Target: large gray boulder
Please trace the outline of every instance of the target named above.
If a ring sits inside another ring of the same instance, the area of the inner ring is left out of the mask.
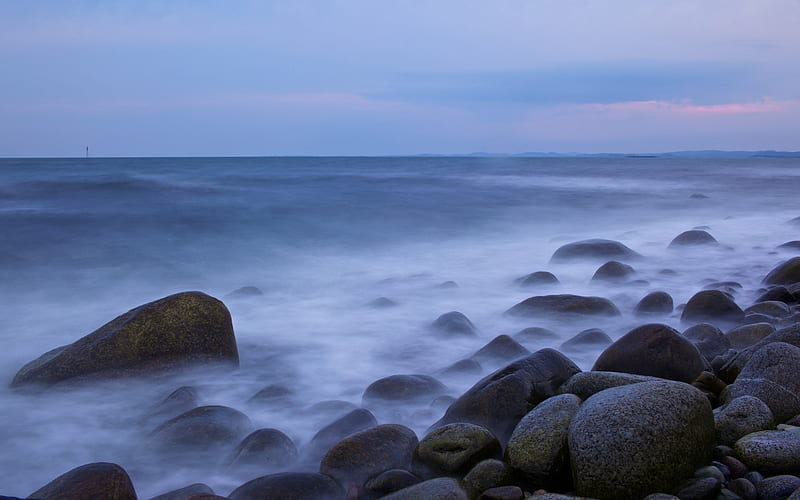
[[[795,475],[800,475],[800,434],[787,431],[762,431],[746,435],[736,442],[734,446],[735,455],[752,470],[756,470],[766,475],[790,474]]]
[[[734,399],[714,411],[714,418],[718,444],[731,446],[740,438],[751,433],[774,428],[774,421],[772,412],[766,403],[755,397],[745,395]]]
[[[601,316],[620,316],[619,310],[610,300],[602,297],[586,296],[580,296],[568,294],[560,294],[531,297],[517,304],[505,312],[509,315],[529,317],[555,315],[578,315]]]
[[[712,324],[706,323],[700,323],[689,328],[683,332],[683,336],[690,340],[698,349],[701,353],[709,362],[715,358],[727,352],[731,347],[730,342],[721,330]]]
[[[726,360],[725,364],[720,368],[719,372],[720,378],[728,382],[733,382],[747,363],[756,352],[763,347],[771,343],[782,342],[800,347],[800,324],[796,324],[780,329],[766,337],[750,347],[743,349],[738,353]]]
[[[586,400],[573,417],[569,427],[568,440],[575,490],[578,495],[604,500],[638,500],[653,492],[670,491],[682,480],[691,476],[694,470],[708,462],[714,443],[714,423],[711,405],[703,393],[687,384],[669,381],[652,381],[612,388],[598,393]]]
[[[488,429],[474,424],[464,423],[452,423],[434,430],[424,437],[416,448],[412,465],[412,471],[419,476],[426,479],[435,477],[453,475],[462,476],[480,461],[501,456],[501,446],[497,439]]]
[[[708,368],[708,364],[696,346],[671,327],[661,324],[648,324],[633,329],[608,347],[598,358],[592,371],[609,371],[651,376],[691,383],[700,373]]]
[[[642,382],[662,380],[661,378],[617,372],[593,371],[576,373],[560,387],[557,392],[560,394],[573,394],[582,400],[586,400],[591,396],[599,392],[610,388]]]
[[[771,285],[791,285],[800,282],[800,257],[794,257],[782,263],[771,270],[766,276],[763,281],[764,284]]]
[[[579,260],[608,260],[612,259],[621,260],[629,260],[641,258],[641,255],[619,242],[613,240],[601,239],[588,239],[566,244],[557,249],[551,258],[552,262],[559,262]]]
[[[130,478],[125,470],[117,464],[100,462],[77,467],[63,474],[31,494],[28,498],[37,499],[47,499],[92,500],[97,499],[122,500],[137,500],[137,496]]]
[[[116,375],[142,374],[150,371],[171,369],[195,362],[223,362],[238,366],[238,353],[230,313],[222,302],[201,292],[185,292],[169,296],[140,306],[118,317],[86,336],[69,345],[54,349],[23,366],[12,381],[12,387],[27,384],[40,384],[47,385],[76,377],[109,373]]]
[[[720,321],[735,322],[741,320],[744,316],[744,312],[728,295],[721,291],[717,290],[703,290],[691,297],[684,309],[681,316],[682,321],[696,322],[715,321]]]
[[[774,326],[765,322],[759,322],[737,327],[727,332],[724,336],[727,338],[731,348],[739,350],[749,347],[763,339],[772,333],[776,331]]]
[[[560,385],[580,370],[573,362],[560,353],[552,349],[542,349],[501,369],[482,379],[450,405],[443,417],[431,427],[435,429],[450,423],[463,422],[476,424],[487,428],[495,434],[501,443],[505,443],[519,420],[538,403],[554,395]]]
[[[385,496],[380,500],[467,500],[468,496],[457,480],[450,478],[436,478],[416,484]]]

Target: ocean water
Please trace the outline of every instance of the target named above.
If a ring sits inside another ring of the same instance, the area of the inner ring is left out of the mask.
[[[0,159],[0,343],[0,443],[0,495],[25,496],[67,470],[89,462],[108,461],[120,464],[130,473],[141,499],[201,481],[223,495],[259,474],[227,467],[225,452],[186,463],[154,453],[146,446],[149,434],[160,422],[149,415],[164,397],[182,385],[196,388],[201,404],[226,404],[247,414],[256,428],[273,427],[289,435],[302,451],[316,431],[343,413],[313,405],[334,399],[361,406],[363,390],[374,380],[393,374],[434,374],[457,396],[498,365],[485,365],[483,375],[445,376],[438,371],[469,356],[496,336],[539,325],[554,330],[559,338],[523,343],[530,351],[558,345],[585,328],[600,327],[614,339],[645,321],[631,314],[636,302],[650,291],[664,290],[680,305],[710,282],[734,280],[743,285],[735,299],[744,308],[759,294],[760,281],[770,268],[793,255],[775,249],[779,244],[799,238],[800,226],[788,222],[800,214],[796,201],[800,185],[800,161],[793,159],[709,160],[667,159],[387,158],[281,158]],[[55,347],[70,343],[135,306],[185,290],[200,290],[223,300],[231,311],[242,361],[236,371],[198,370],[146,380],[129,379],[59,387],[37,394],[6,387],[22,364]],[[588,238],[617,239],[646,257],[634,263],[636,281],[622,285],[589,281],[600,262],[550,263],[550,257],[561,244]],[[566,293],[607,296],[621,309],[622,317],[582,320],[508,317],[502,312],[530,295]],[[398,406],[370,407],[380,422],[408,424],[421,437],[445,409],[427,402]],[[440,314],[455,310],[465,313],[479,329],[476,338],[441,339],[428,328]],[[667,249],[669,243],[679,232],[704,227],[721,243],[717,248]],[[513,280],[539,269],[553,272],[562,283],[546,289],[521,288]],[[274,383],[289,389],[293,395],[268,405],[248,402],[257,391]],[[584,369],[590,369],[600,350],[564,351]],[[264,294],[239,298],[227,295],[241,286],[257,286]],[[396,307],[378,309],[366,305],[380,296],[394,300]],[[677,312],[656,320],[685,330]],[[313,463],[289,467],[313,470]],[[458,287],[439,286],[452,280]]]

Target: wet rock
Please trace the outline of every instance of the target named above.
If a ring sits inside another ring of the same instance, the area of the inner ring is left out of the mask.
[[[756,487],[758,494],[759,500],[783,500],[788,498],[795,490],[800,489],[800,478],[793,475],[780,475],[767,478],[760,482]]]
[[[503,486],[489,489],[483,492],[477,500],[523,500],[525,497],[522,489],[517,486]]]
[[[752,470],[756,470],[768,475],[774,475],[787,474],[796,475],[800,474],[800,435],[792,432],[782,431],[762,431],[747,435],[736,442],[734,449],[737,457]]]
[[[542,349],[491,374],[478,382],[451,405],[443,417],[431,427],[437,428],[450,423],[460,422],[471,423],[488,428],[501,442],[505,443],[519,420],[534,406],[548,397],[553,396],[560,385],[580,370],[574,363],[560,353],[552,349]]]
[[[255,431],[246,437],[237,447],[230,460],[231,466],[257,466],[260,470],[265,471],[285,469],[294,464],[298,458],[298,450],[291,438],[279,430],[271,428],[263,428]]]
[[[764,301],[758,302],[749,307],[744,310],[745,314],[756,313],[762,314],[778,318],[785,318],[791,314],[791,310],[785,302],[774,300],[769,301]]]
[[[666,315],[672,313],[674,306],[673,299],[668,293],[661,291],[656,291],[649,294],[642,298],[636,306],[634,312],[635,314],[640,316],[651,315]]]
[[[623,336],[601,353],[594,365],[593,371],[611,371],[651,376],[690,383],[709,366],[696,346],[669,326],[660,324],[648,324],[636,328]]]
[[[80,376],[107,374],[112,371],[115,376],[140,374],[158,370],[162,371],[197,362],[223,362],[238,366],[238,353],[230,315],[223,302],[200,292],[183,292],[138,307],[120,316],[72,344],[54,349],[23,366],[12,381],[12,387],[28,384],[50,384]]]
[[[529,483],[538,487],[553,488],[562,491],[569,489],[571,482],[567,439],[569,424],[581,404],[581,400],[573,394],[564,394],[549,398],[538,405],[519,421],[512,434],[505,451],[505,461],[511,469],[520,475]]]
[[[560,338],[557,333],[549,329],[540,327],[530,327],[522,330],[513,335],[513,338],[522,342],[531,342],[540,343]]]
[[[137,500],[137,496],[129,476],[123,468],[113,463],[98,462],[83,465],[68,471],[34,492],[28,497],[34,499],[43,499],[94,500],[98,499],[121,500]]]
[[[514,280],[518,285],[525,286],[531,286],[554,285],[559,283],[559,281],[555,275],[549,272],[543,271],[538,271]]]
[[[599,268],[598,268],[590,280],[594,281],[618,281],[626,279],[635,274],[634,268],[630,266],[617,261],[608,261]]]
[[[715,500],[721,489],[721,482],[715,478],[706,477],[704,478],[694,478],[687,481],[682,485],[676,495],[681,500]]]
[[[748,480],[743,478],[737,478],[728,483],[728,489],[738,496],[743,500],[758,500],[758,494],[755,485]]]
[[[476,330],[473,324],[464,314],[457,311],[451,311],[440,316],[433,322],[432,326],[433,330],[442,335],[449,336],[471,336],[476,334]]]
[[[723,391],[722,401],[726,402],[745,395],[757,397],[769,406],[776,423],[782,423],[800,412],[800,380],[796,375],[797,369],[800,365],[800,348],[783,342],[774,342],[766,345],[755,352],[735,381]]]
[[[192,496],[198,494],[209,494],[213,495],[214,491],[208,486],[202,483],[196,483],[191,485],[159,495],[150,499],[151,500],[187,500]]]
[[[717,290],[722,292],[729,296],[729,297],[734,298],[735,296],[742,287],[740,283],[732,281],[724,281],[722,282],[712,282],[703,287],[704,290]]]
[[[800,257],[794,257],[782,263],[770,271],[762,282],[768,285],[791,285],[800,282]]]
[[[488,459],[479,463],[468,473],[463,477],[462,484],[471,499],[488,489],[503,486],[512,485],[515,478],[504,462],[496,459]]]
[[[199,397],[195,388],[188,386],[182,386],[171,393],[148,415],[148,420],[153,420],[157,419],[161,421],[177,416],[198,406]]]
[[[661,380],[660,378],[616,372],[592,371],[576,373],[556,391],[560,394],[573,394],[582,400],[585,400],[591,396],[601,391],[614,387],[648,381]]]
[[[446,425],[432,431],[420,441],[414,453],[412,469],[417,475],[423,478],[429,478],[454,475],[463,476],[478,463],[488,458],[499,458],[501,454],[501,447],[496,437],[487,429],[481,426],[465,423],[455,423]]]
[[[309,453],[313,456],[312,461],[320,458],[335,444],[351,434],[377,426],[378,423],[374,415],[368,410],[361,408],[353,410],[319,430],[313,437],[309,445]]]
[[[316,473],[306,473],[288,472],[268,475],[254,479],[240,486],[227,496],[231,500],[270,500],[281,499],[304,500],[341,500],[345,493],[339,485],[331,478],[325,475]]]
[[[707,199],[710,197],[706,195],[701,193],[694,193],[689,196],[690,199]]]
[[[683,336],[690,340],[699,350],[706,360],[710,361],[719,356],[727,352],[731,347],[730,342],[721,330],[715,326],[708,323],[701,323],[691,327],[684,331]]]
[[[690,321],[699,322],[719,320],[726,321],[737,321],[743,318],[744,314],[737,304],[726,294],[718,290],[703,290],[694,295],[686,305],[681,316],[681,321]]]
[[[378,380],[370,384],[366,389],[363,395],[363,400],[370,403],[381,402],[406,402],[425,398],[432,399],[446,391],[446,387],[432,376],[413,374],[411,375],[392,375]]]
[[[721,457],[721,462],[728,467],[730,474],[729,478],[739,478],[744,476],[748,471],[747,467],[739,460],[732,456]]]
[[[597,348],[606,346],[612,343],[611,339],[603,330],[596,328],[591,328],[580,332],[573,337],[563,343],[559,348],[561,351],[579,350],[588,347],[593,347]]]
[[[450,280],[437,284],[434,288],[446,290],[447,289],[455,289],[459,288],[459,286],[457,282]]]
[[[382,309],[391,308],[396,306],[399,304],[393,300],[386,297],[379,297],[367,303],[367,306],[373,308],[378,309]]]
[[[417,484],[383,497],[381,500],[467,500],[468,498],[466,493],[455,479],[447,478],[436,478]]]
[[[441,371],[441,375],[478,375],[482,373],[483,369],[480,363],[473,359],[464,359],[456,362]]]
[[[614,304],[606,298],[590,296],[581,296],[566,294],[557,295],[535,296],[522,301],[506,311],[506,314],[517,316],[532,316],[569,314],[582,315],[611,316],[619,316],[620,312]]]
[[[731,348],[740,350],[753,345],[760,341],[772,333],[776,331],[775,327],[768,323],[760,322],[746,325],[735,328],[727,332],[725,336],[728,340]]]
[[[800,347],[800,324],[796,324],[778,330],[750,347],[744,349],[727,359],[718,372],[723,379],[731,382],[736,378],[749,360],[759,349],[771,343],[779,342],[783,342]]]
[[[570,243],[562,246],[551,256],[551,261],[556,262],[561,262],[577,260],[607,260],[611,259],[624,260],[629,260],[641,258],[641,255],[619,242],[613,240],[601,239],[591,239]]]
[[[667,491],[682,479],[691,475],[694,470],[708,462],[714,442],[714,423],[710,403],[701,392],[686,384],[669,381],[652,381],[612,388],[598,393],[586,400],[577,411],[570,424],[568,440],[576,494],[600,499],[637,500],[654,491]]]
[[[733,445],[737,440],[746,435],[755,432],[773,428],[774,424],[772,412],[764,402],[755,397],[746,395],[734,399],[714,411],[714,418],[717,438],[717,442],[727,445]]]
[[[320,473],[333,477],[343,486],[353,482],[361,486],[369,479],[384,471],[392,469],[409,469],[414,451],[418,444],[418,440],[414,432],[410,429],[401,425],[391,424],[384,424],[361,431],[351,435],[336,444],[325,454],[320,464]]]
[[[475,353],[472,358],[480,362],[485,362],[489,363],[493,362],[502,361],[509,362],[522,357],[529,355],[530,351],[507,335],[499,335]]]
[[[235,409],[223,406],[202,406],[184,413],[162,424],[154,430],[150,437],[155,446],[164,452],[206,451],[228,445],[233,445],[244,437],[251,429],[252,425],[248,417]]]
[[[224,296],[225,299],[240,299],[254,297],[263,295],[263,293],[258,287],[254,286],[244,286],[239,288]]]
[[[295,394],[291,389],[279,384],[270,384],[257,392],[255,395],[250,398],[249,402],[264,403],[272,401],[288,399]]]
[[[797,301],[792,293],[785,286],[779,285],[769,287],[762,295],[761,295],[756,299],[755,303],[776,301],[788,304],[793,304]]]
[[[379,497],[398,491],[421,482],[420,478],[408,471],[401,469],[392,469],[381,473],[367,481],[364,488],[369,494]]]
[[[706,231],[702,230],[689,230],[680,234],[673,239],[668,246],[671,248],[679,247],[703,245],[717,245],[718,241],[710,234]]]

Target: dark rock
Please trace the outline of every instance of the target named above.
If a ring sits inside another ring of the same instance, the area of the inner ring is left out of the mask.
[[[378,309],[382,309],[394,307],[399,304],[395,301],[386,297],[379,297],[367,303],[367,306]]]
[[[610,300],[600,297],[561,294],[531,297],[517,304],[508,310],[506,314],[517,316],[559,315],[564,314],[611,316],[619,316],[620,312]]]
[[[776,342],[783,342],[800,347],[800,324],[796,324],[778,330],[755,344],[742,350],[725,361],[725,364],[717,371],[723,379],[731,382],[736,378],[755,352],[768,344]]]
[[[191,362],[224,362],[238,366],[238,353],[230,315],[223,302],[200,292],[183,292],[138,307],[120,316],[72,344],[54,349],[23,366],[12,381],[12,387],[27,384],[50,384],[76,377],[114,371],[114,375],[130,375],[175,368]]]
[[[228,294],[223,298],[228,299],[238,299],[258,296],[262,296],[263,292],[259,288],[255,286],[245,286],[237,289]]]
[[[525,497],[522,489],[517,486],[503,486],[489,489],[483,492],[477,500],[523,500]]]
[[[727,481],[727,477],[725,473],[722,469],[727,470],[727,467],[722,464],[718,462],[712,462],[712,465],[703,467],[694,472],[694,478],[704,478],[709,477],[717,479],[721,483]]]
[[[472,358],[481,362],[490,362],[502,361],[509,362],[522,357],[529,355],[530,351],[507,335],[499,335],[475,353]]]
[[[729,342],[731,348],[739,350],[752,346],[772,333],[776,331],[775,327],[768,323],[761,322],[741,326],[728,331],[725,335]]]
[[[294,464],[298,458],[298,450],[291,438],[279,430],[271,428],[258,429],[246,437],[237,447],[230,461],[233,466],[257,466],[260,470],[265,471],[285,469]]]
[[[363,401],[368,402],[406,402],[425,398],[432,399],[446,391],[446,387],[432,376],[412,374],[413,375],[392,375],[378,380],[370,384],[366,389],[363,395]]]
[[[769,301],[764,301],[758,302],[749,307],[744,310],[745,314],[756,313],[763,314],[777,318],[785,318],[791,314],[791,310],[785,302],[774,300]]]
[[[543,271],[538,271],[522,277],[515,280],[516,283],[522,286],[531,286],[552,285],[560,283],[555,275],[549,272]]]
[[[701,193],[694,193],[689,196],[690,199],[706,199],[710,198],[706,195]]]
[[[530,327],[522,330],[513,335],[513,338],[522,342],[535,342],[537,343],[560,338],[555,332],[546,328],[538,327]]]
[[[721,483],[718,479],[709,477],[697,478],[691,479],[684,483],[676,495],[681,500],[715,500],[721,489]]]
[[[441,375],[478,375],[482,373],[483,369],[480,363],[473,359],[464,359],[456,362],[441,371]]]
[[[184,386],[177,389],[171,393],[160,403],[155,408],[148,417],[149,420],[159,419],[161,421],[177,416],[198,406],[198,395],[195,388],[188,386]]]
[[[758,500],[758,494],[755,486],[749,480],[742,478],[737,478],[728,483],[728,489],[739,496],[743,500]]]
[[[304,410],[310,415],[325,414],[339,414],[340,416],[358,408],[355,404],[347,401],[337,400],[324,400],[313,404]]]
[[[594,366],[592,371],[612,371],[657,377],[690,383],[703,371],[709,367],[697,347],[669,326],[660,324],[648,324],[636,328],[623,336],[601,353]]]
[[[737,457],[752,470],[758,471],[768,475],[790,474],[795,475],[800,474],[800,434],[786,431],[762,431],[749,434],[737,441],[734,448]]]
[[[715,326],[708,323],[701,323],[691,327],[684,331],[683,335],[694,344],[705,358],[706,360],[711,361],[716,357],[725,353],[731,348],[730,342],[720,329]]]
[[[229,500],[229,498],[218,495],[213,494],[201,493],[197,493],[199,494],[194,494],[190,496],[187,500]]]
[[[764,477],[760,472],[756,471],[751,471],[746,474],[745,473],[744,479],[746,479],[754,485],[758,485],[762,480],[763,482]]]
[[[420,478],[408,471],[401,469],[393,469],[383,472],[367,481],[364,488],[368,493],[379,496],[383,496],[403,489],[421,482]]]
[[[794,257],[782,263],[770,271],[762,282],[768,285],[783,285],[788,286],[800,282],[800,257]]]
[[[223,406],[202,406],[184,413],[160,425],[150,436],[155,445],[164,452],[205,451],[223,446],[235,444],[250,431],[252,425],[248,417],[235,409]]]
[[[721,392],[726,388],[725,382],[720,379],[710,371],[702,371],[691,383],[691,385],[705,393],[713,405],[716,406]]]
[[[562,491],[569,489],[571,485],[567,439],[569,424],[581,404],[581,400],[573,394],[564,394],[549,398],[538,405],[519,421],[512,434],[505,451],[505,461],[510,468],[524,478],[526,482],[537,487],[552,488]]]
[[[800,478],[793,475],[780,475],[766,478],[758,484],[756,488],[760,500],[785,500],[796,490],[800,488]]]
[[[755,302],[757,303],[761,302],[774,301],[782,302],[788,304],[793,304],[797,301],[795,297],[788,289],[788,288],[782,285],[770,286],[762,295],[760,295]]]
[[[281,499],[304,500],[341,500],[345,493],[333,479],[323,474],[288,472],[268,475],[254,479],[240,486],[227,496],[231,500],[274,500]]]
[[[779,249],[783,250],[796,251],[800,250],[800,241],[796,240],[794,240],[782,244],[777,247]]]
[[[255,395],[250,398],[249,402],[254,402],[261,403],[278,400],[284,400],[290,398],[294,393],[292,390],[282,385],[276,384],[270,384],[257,392]]]
[[[599,268],[598,268],[590,280],[595,281],[617,281],[626,279],[635,274],[634,268],[630,266],[617,261],[608,261]]]
[[[488,489],[503,486],[512,485],[514,480],[513,475],[504,462],[496,459],[488,459],[479,463],[468,473],[463,477],[462,484],[471,499]]]
[[[313,437],[309,445],[310,452],[312,456],[312,460],[318,460],[335,444],[351,434],[377,426],[378,423],[374,415],[368,410],[361,408],[357,408],[344,415],[318,431]]]
[[[712,320],[733,321],[737,321],[743,318],[744,314],[742,310],[729,296],[718,290],[703,290],[694,295],[686,305],[681,316],[681,321],[691,321],[700,322]]]
[[[441,283],[435,286],[435,288],[440,289],[454,289],[459,288],[459,286],[457,282],[450,280]]]
[[[699,391],[685,384],[668,381],[652,381],[612,388],[598,393],[588,399],[580,407],[570,423],[568,440],[574,481],[577,494],[600,499],[637,500],[654,491],[666,491],[709,460],[714,442],[714,427],[712,410],[707,398]]]
[[[495,372],[479,381],[451,405],[445,414],[432,428],[437,428],[450,423],[460,422],[471,423],[488,428],[501,442],[505,443],[519,420],[538,403],[555,394],[556,389],[565,381],[580,370],[574,363],[557,351],[550,349],[542,349]]]
[[[476,330],[473,324],[464,314],[457,311],[453,311],[440,316],[433,322],[432,327],[437,333],[448,336],[459,336],[464,335],[471,336],[476,334]]]
[[[717,442],[732,446],[737,440],[746,435],[754,432],[771,429],[774,425],[772,412],[766,404],[758,398],[746,395],[734,399],[725,405],[715,410],[714,414]]]
[[[63,474],[31,494],[28,498],[48,500],[94,500],[98,499],[119,500],[137,500],[137,496],[129,476],[123,468],[116,464],[100,462],[82,465]]]
[[[557,392],[561,394],[573,394],[582,400],[585,400],[591,396],[601,391],[614,387],[642,382],[658,380],[662,379],[654,377],[615,372],[593,371],[576,373],[559,388]]]
[[[463,476],[478,463],[483,460],[491,458],[501,458],[501,447],[496,437],[487,429],[477,425],[465,423],[455,423],[446,425],[432,431],[420,441],[414,453],[414,459],[412,463],[412,470],[419,476],[426,479],[435,477],[452,475]]]
[[[381,500],[467,500],[468,498],[466,493],[455,479],[447,478],[436,478],[409,487],[383,497]]]
[[[320,473],[333,477],[342,485],[347,485],[353,482],[361,486],[369,479],[384,471],[392,469],[406,469],[410,466],[415,448],[418,444],[418,440],[414,432],[410,429],[401,425],[391,424],[384,424],[358,432],[347,437],[333,446],[322,459],[320,466]]]
[[[668,246],[671,248],[679,247],[703,245],[717,245],[718,243],[714,237],[706,231],[702,230],[689,230],[680,234],[673,239]]]
[[[727,466],[730,473],[730,478],[734,479],[742,477],[748,472],[747,466],[733,456],[726,456],[721,459],[722,463]]]
[[[580,332],[573,337],[563,343],[558,349],[566,351],[573,350],[579,350],[589,346],[597,348],[606,346],[612,343],[611,339],[603,330],[596,328],[591,328]]]
[[[196,483],[191,485],[159,495],[150,499],[151,500],[186,500],[193,495],[198,494],[214,494],[213,490],[208,486],[202,483]]]
[[[639,316],[648,315],[664,315],[672,313],[674,306],[672,297],[668,293],[661,291],[658,291],[650,293],[640,300],[635,308],[634,313]]]
[[[590,239],[571,243],[561,246],[552,256],[551,261],[556,262],[561,262],[575,260],[607,260],[611,259],[628,260],[641,258],[641,255],[619,242],[611,240],[601,239]]]

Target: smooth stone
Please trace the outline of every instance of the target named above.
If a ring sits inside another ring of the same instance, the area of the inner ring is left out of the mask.
[[[374,427],[378,425],[377,419],[368,409],[358,408],[351,411],[322,428],[314,435],[309,444],[309,452],[312,456],[312,460],[319,459],[335,444],[351,434]]]
[[[729,482],[728,489],[738,495],[743,500],[758,500],[758,494],[755,485],[745,478],[738,478]]]
[[[531,297],[517,304],[506,311],[507,315],[518,316],[566,315],[613,316],[617,316],[621,314],[615,305],[608,299],[601,297],[560,294]]]
[[[779,475],[766,478],[758,484],[756,488],[758,493],[759,500],[786,500],[795,490],[800,489],[800,478],[793,475]]]
[[[279,384],[271,384],[259,390],[259,391],[249,399],[249,402],[263,403],[278,400],[283,400],[289,398],[295,394],[291,389]]]
[[[362,396],[364,402],[372,403],[379,402],[406,402],[425,398],[432,399],[446,391],[446,387],[433,377],[426,375],[412,374],[410,375],[393,375],[377,380],[368,386]]]
[[[513,335],[513,338],[522,342],[543,342],[560,338],[558,334],[549,329],[540,327],[530,327],[522,330]]]
[[[531,354],[529,350],[507,335],[499,335],[472,355],[471,358],[481,362],[490,362],[502,361],[509,362]]]
[[[725,482],[727,478],[723,471],[718,467],[720,465],[725,466],[717,462],[716,465],[712,465],[703,467],[694,472],[694,478],[715,478],[721,483]]]
[[[175,417],[198,406],[199,397],[197,391],[193,387],[187,386],[182,386],[171,393],[160,402],[148,416],[148,420],[158,419],[161,421]]]
[[[711,361],[716,357],[725,353],[731,348],[730,341],[720,329],[713,325],[708,323],[700,323],[689,328],[683,332],[683,336],[690,340],[699,350],[706,360]]]
[[[703,230],[690,230],[682,233],[675,237],[670,243],[668,247],[672,248],[679,247],[703,245],[717,245],[718,241],[709,233]]]
[[[580,332],[573,337],[562,343],[559,349],[564,351],[573,350],[579,350],[588,347],[603,347],[612,343],[612,339],[603,331],[597,328],[591,328]]]
[[[720,444],[733,445],[737,440],[746,435],[755,432],[774,428],[773,414],[767,404],[755,397],[746,395],[735,398],[728,403],[715,410],[714,416],[717,440]]]
[[[785,318],[791,314],[791,310],[788,305],[784,302],[776,300],[771,300],[767,301],[763,301],[757,302],[744,310],[745,314],[753,313],[757,313],[779,318]]]
[[[577,373],[567,380],[557,391],[560,394],[573,394],[582,400],[585,400],[591,396],[599,392],[613,387],[617,387],[641,382],[662,380],[661,378],[617,372],[595,371]]]
[[[516,283],[522,286],[530,286],[553,285],[560,283],[556,276],[552,273],[544,271],[537,271],[522,277],[515,280]]]
[[[471,336],[476,335],[476,329],[474,325],[463,313],[456,311],[451,311],[440,316],[433,322],[431,326],[434,331],[445,336]]]
[[[529,484],[544,488],[551,488],[563,491],[570,488],[571,482],[567,437],[570,422],[580,406],[581,400],[573,394],[562,394],[543,401],[522,418],[513,431],[505,451],[504,460],[510,469],[525,479]]]
[[[478,498],[478,500],[522,500],[525,498],[522,489],[517,486],[503,486],[501,487],[492,488],[483,492]]]
[[[403,489],[421,482],[420,478],[408,471],[401,469],[390,469],[379,474],[366,482],[364,489],[369,493],[373,495],[383,496]]]
[[[592,277],[590,281],[617,281],[626,279],[635,274],[635,270],[632,266],[616,261],[609,261],[598,268]]]
[[[780,264],[774,268],[767,274],[763,280],[763,283],[769,285],[791,285],[800,282],[800,257],[794,257]]]
[[[512,473],[503,461],[495,459],[488,459],[479,463],[463,477],[462,484],[471,499],[488,489],[504,486],[512,485],[515,479]]]
[[[782,342],[800,347],[800,324],[796,324],[779,329],[753,345],[744,349],[725,360],[724,365],[718,369],[718,372],[723,379],[729,382],[733,382],[747,363],[758,350],[771,343]]]
[[[382,309],[391,308],[400,305],[395,301],[383,296],[375,299],[366,304],[369,307],[377,309]]]
[[[698,390],[684,383],[668,381],[652,381],[611,388],[593,395],[582,404],[570,422],[568,440],[575,491],[580,495],[601,499],[638,500],[652,492],[668,491],[681,480],[692,475],[693,471],[708,462],[714,445],[714,424],[711,406],[707,398]]]
[[[681,500],[715,500],[721,489],[722,483],[716,478],[707,477],[703,478],[696,478],[688,480],[679,490],[676,495]]]
[[[777,301],[789,304],[794,304],[796,300],[795,296],[783,285],[770,286],[762,295],[760,295],[755,301],[756,303]]]
[[[99,462],[79,466],[61,475],[29,495],[30,499],[55,500],[94,500],[98,499],[119,500],[137,500],[137,496],[130,478],[125,470],[117,464],[104,462]]]
[[[208,485],[201,483],[196,483],[191,485],[162,494],[152,498],[149,500],[188,500],[192,495],[199,494],[214,494],[214,492]]]
[[[688,321],[701,322],[718,320],[725,321],[737,321],[743,318],[744,314],[741,308],[726,294],[718,290],[703,290],[691,297],[684,309],[681,316],[681,321]]]
[[[230,460],[232,466],[257,466],[264,471],[285,469],[294,464],[298,458],[298,450],[292,439],[279,430],[271,428],[263,428],[255,431],[247,436],[237,447]]]
[[[776,475],[785,474],[796,475],[800,474],[800,435],[791,432],[781,431],[761,431],[744,436],[734,444],[735,455],[750,469],[769,475]]]
[[[661,324],[647,324],[634,329],[623,336],[602,352],[595,363],[592,371],[611,371],[651,376],[690,383],[703,371],[710,367],[696,346],[671,327]]]
[[[800,250],[800,240],[793,240],[782,244],[777,247],[777,249],[794,251],[799,250]]]
[[[496,437],[487,429],[481,426],[465,423],[452,423],[434,430],[423,438],[415,450],[412,465],[412,472],[425,479],[442,476],[456,475],[463,476],[478,463],[488,458],[501,458],[501,447]]]
[[[735,328],[727,332],[725,336],[728,340],[731,348],[739,350],[749,347],[763,339],[772,333],[776,331],[775,327],[768,323],[759,322],[746,325]]]
[[[342,500],[345,493],[339,485],[331,478],[323,474],[311,473],[288,472],[268,475],[254,479],[240,486],[227,496],[231,500],[274,500],[281,499],[304,500]]]
[[[168,453],[193,451],[192,452],[206,451],[233,444],[241,439],[251,430],[252,426],[250,419],[242,413],[234,409],[223,406],[201,406],[184,413],[165,422],[155,429],[150,436],[151,440],[160,451]]]
[[[441,370],[439,374],[444,376],[455,375],[478,375],[482,373],[483,369],[480,363],[473,359],[462,359]]]
[[[619,242],[613,240],[601,239],[589,239],[570,243],[562,246],[558,248],[551,258],[551,262],[560,262],[578,260],[618,259],[623,260],[628,260],[641,258],[641,255]]]
[[[380,500],[468,500],[467,494],[461,487],[457,480],[449,478],[437,478],[422,482],[390,494]]]
[[[673,298],[668,293],[661,291],[656,291],[648,294],[639,301],[634,309],[634,313],[639,316],[656,315],[666,315],[672,313],[674,306]]]
[[[721,462],[726,466],[730,472],[730,478],[734,478],[732,479],[743,477],[748,471],[747,466],[740,461],[736,458],[732,456],[726,456],[721,459]]]
[[[125,313],[71,344],[54,349],[23,366],[11,382],[12,387],[28,384],[48,385],[80,376],[135,375],[175,369],[190,363],[219,362],[238,366],[239,359],[230,313],[222,301],[200,292],[182,292],[142,305]]]

